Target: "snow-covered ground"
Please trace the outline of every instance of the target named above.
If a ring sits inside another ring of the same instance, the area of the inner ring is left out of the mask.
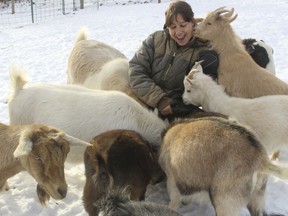
[[[21,26],[0,27],[0,122],[9,124],[7,103],[5,103],[9,90],[9,82],[8,69],[11,64],[20,64],[27,70],[31,78],[31,84],[37,82],[66,84],[66,64],[77,31],[83,26],[87,26],[90,31],[90,38],[110,44],[124,53],[130,59],[142,42],[149,34],[163,27],[164,17],[164,12],[169,2],[163,0],[162,3],[135,4],[114,6],[104,6],[99,9],[93,8],[87,8],[49,21]],[[204,17],[210,11],[222,6],[234,7],[238,17],[232,24],[236,32],[243,38],[252,38],[262,39],[274,48],[274,58],[277,76],[288,83],[288,33],[288,5],[286,0],[243,0],[239,1],[233,0],[220,0],[216,1],[202,0],[187,1],[192,5],[196,17]],[[36,195],[36,183],[33,178],[24,172],[15,176],[8,181],[13,190],[0,192],[0,216],[13,215],[37,215],[41,216],[62,215],[87,215],[81,201],[83,186],[85,181],[83,165],[74,166],[67,164],[65,171],[69,188],[67,197],[60,201],[50,200],[46,208],[41,206]],[[270,176],[267,188],[266,209],[269,213],[279,213],[283,215],[288,215],[288,182]],[[167,204],[169,200],[164,182],[148,188],[146,200]],[[213,209],[210,205],[202,205],[190,204],[179,209],[183,215],[210,216],[215,215]],[[281,161],[288,162],[287,152],[282,152]],[[247,210],[243,209],[242,215],[249,215]]]

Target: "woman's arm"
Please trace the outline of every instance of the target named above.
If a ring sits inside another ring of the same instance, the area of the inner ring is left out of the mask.
[[[157,107],[159,102],[166,94],[154,81],[151,77],[152,77],[152,65],[154,58],[154,51],[155,53],[154,44],[154,34],[151,34],[147,39],[143,41],[142,45],[135,54],[132,58],[129,63],[129,70],[130,86],[140,99],[153,108]]]

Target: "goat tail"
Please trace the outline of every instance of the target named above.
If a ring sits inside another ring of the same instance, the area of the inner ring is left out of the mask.
[[[103,193],[107,193],[112,187],[113,183],[113,177],[109,174],[109,170],[108,165],[105,160],[102,156],[103,155],[97,154],[96,156],[98,163],[99,168],[98,171],[97,175],[94,177],[96,177],[95,181],[100,187]]]
[[[281,179],[288,179],[288,165],[284,164],[282,164],[276,161],[272,161],[268,160],[265,167],[264,167],[263,171],[264,173],[272,175],[277,177]]]
[[[74,47],[79,41],[86,40],[87,40],[89,33],[89,31],[87,27],[86,26],[82,26],[84,27],[81,27],[77,34],[74,42]]]
[[[10,84],[14,92],[15,93],[20,90],[23,89],[24,85],[29,81],[27,74],[25,70],[19,66],[13,65],[14,66],[10,66],[9,70],[10,80]]]

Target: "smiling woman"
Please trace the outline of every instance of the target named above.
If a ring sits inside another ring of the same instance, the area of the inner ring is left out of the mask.
[[[148,36],[131,60],[129,65],[130,69],[130,85],[137,95],[142,100],[149,106],[153,108],[158,108],[161,114],[166,117],[177,116],[184,116],[193,110],[198,108],[191,105],[187,106],[182,102],[181,95],[183,92],[183,85],[182,81],[194,64],[196,60],[205,59],[205,64],[202,65],[206,74],[213,74],[217,73],[218,61],[217,54],[213,51],[209,50],[209,42],[200,40],[193,36],[193,30],[195,23],[194,14],[190,5],[184,1],[173,1],[168,7],[165,13],[165,21],[164,30],[157,31]]]
[[[195,23],[194,14],[190,7],[188,7],[186,2],[179,1],[178,3],[170,4],[170,5],[165,13],[166,19],[166,26],[168,26],[169,33],[172,39],[174,39],[179,46],[185,46],[189,41],[192,37],[193,29],[193,27]]]

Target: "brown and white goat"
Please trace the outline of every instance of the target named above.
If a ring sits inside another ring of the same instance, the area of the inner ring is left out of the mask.
[[[139,134],[131,130],[112,130],[103,133],[95,137],[91,142],[94,146],[88,146],[84,154],[84,158],[86,182],[84,187],[83,198],[85,210],[91,215],[96,215],[97,209],[95,202],[109,193],[112,189],[129,187],[130,193],[130,198],[133,200],[143,200],[145,197],[146,188],[149,183],[155,183],[161,177],[163,173],[158,163],[156,155],[147,141],[142,138]]]
[[[188,195],[198,191],[208,191],[213,206],[214,206],[217,216],[235,216],[239,215],[241,208],[247,206],[251,214],[259,216],[263,214],[263,210],[265,194],[265,188],[267,180],[267,174],[275,175],[281,178],[288,178],[288,167],[273,164],[270,160],[264,148],[251,132],[244,127],[232,121],[223,118],[211,117],[205,117],[192,120],[188,119],[171,124],[164,136],[160,149],[159,162],[167,177],[167,184],[170,200],[170,207],[173,209],[178,208],[182,201],[182,195]]]
[[[71,52],[68,59],[67,72],[67,84],[75,84],[87,87],[87,88],[105,90],[113,90],[120,91],[128,95],[140,103],[142,106],[147,107],[147,105],[139,99],[130,87],[128,73],[129,65],[127,57],[117,49],[109,45],[99,41],[93,40],[88,40],[88,28],[82,27],[77,34],[72,51]]]
[[[251,56],[247,52],[241,40],[234,32],[230,24],[230,23],[236,19],[237,14],[233,16],[234,9],[228,10],[221,7],[213,12],[209,13],[205,19],[195,28],[194,32],[196,37],[211,41],[213,49],[218,52],[219,56],[218,83],[225,87],[225,91],[232,96],[247,98],[253,98],[266,95],[284,95],[288,94],[288,86],[286,83],[255,63]]]
[[[40,201],[43,206],[50,198],[50,196],[57,200],[65,198],[67,191],[67,186],[64,173],[64,163],[67,155],[70,149],[70,145],[90,145],[85,143],[58,130],[44,125],[21,125],[9,126],[0,123],[0,189],[8,189],[7,179],[22,171],[27,171],[37,182],[37,194]]]

